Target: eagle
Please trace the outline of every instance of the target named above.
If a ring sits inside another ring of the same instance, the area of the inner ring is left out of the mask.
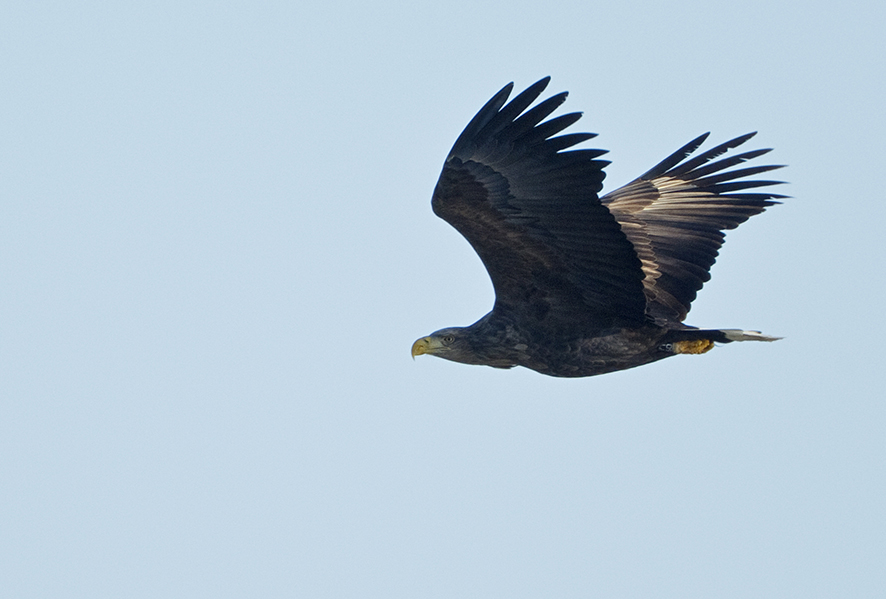
[[[566,99],[566,91],[534,104],[551,80],[546,76],[506,103],[514,87],[508,83],[481,108],[457,139],[447,157],[432,196],[432,211],[465,236],[487,269],[496,296],[492,310],[470,326],[443,328],[414,342],[411,356],[427,354],[460,363],[505,368],[521,366],[556,377],[585,377],[631,368],[680,354],[703,354],[719,343],[779,340],[756,331],[733,329],[700,329],[683,323],[724,242],[724,233],[788,196],[751,190],[783,182],[747,178],[783,167],[776,165],[734,167],[772,151],[768,149],[728,153],[751,139],[756,133],[743,135],[693,156],[709,134],[701,135],[628,184],[601,197],[606,151],[573,147],[597,135],[590,133],[562,133],[582,116],[576,112],[548,118]]]

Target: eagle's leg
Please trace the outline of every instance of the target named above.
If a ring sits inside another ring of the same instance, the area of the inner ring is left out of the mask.
[[[714,341],[707,339],[693,339],[674,342],[672,351],[677,354],[701,354],[711,350],[714,346]]]

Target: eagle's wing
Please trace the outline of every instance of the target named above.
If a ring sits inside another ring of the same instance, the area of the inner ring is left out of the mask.
[[[738,180],[782,167],[770,165],[727,170],[731,167],[768,153],[768,148],[715,159],[729,150],[742,144],[752,137],[751,133],[726,142],[691,159],[686,159],[702,144],[708,134],[703,135],[686,145],[636,180],[600,199],[620,223],[642,261],[644,291],[648,302],[647,314],[660,324],[681,322],[686,316],[697,293],[710,277],[709,272],[724,241],[724,230],[733,228],[786,196],[769,193],[750,193],[746,190],[782,183],[768,180]]]
[[[601,189],[606,161],[595,160],[605,151],[568,148],[595,135],[587,133],[556,135],[579,119],[580,113],[568,114],[542,122],[566,99],[565,91],[527,109],[543,91],[550,78],[542,79],[504,106],[514,84],[509,84],[491,99],[470,122],[449,153],[432,198],[433,211],[456,228],[471,244],[489,272],[496,294],[496,310],[520,322],[557,327],[580,326],[598,327],[644,323],[646,302],[643,290],[641,263],[634,248],[609,210],[601,204],[596,193]]]

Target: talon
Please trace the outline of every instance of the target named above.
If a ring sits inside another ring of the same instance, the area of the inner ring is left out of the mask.
[[[699,339],[697,340],[688,340],[675,342],[673,345],[673,351],[677,354],[701,354],[711,350],[714,346],[714,342],[707,339]]]

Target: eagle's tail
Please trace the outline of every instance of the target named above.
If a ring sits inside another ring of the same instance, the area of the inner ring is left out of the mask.
[[[722,329],[708,330],[687,328],[670,331],[665,337],[660,347],[666,352],[681,354],[696,354],[705,353],[714,347],[714,343],[730,343],[734,341],[764,341],[771,342],[782,338],[762,334],[761,332],[736,329]]]
[[[717,342],[727,343],[735,341],[760,341],[773,342],[782,338],[766,335],[758,331],[754,331],[735,329],[723,329],[712,332],[720,334],[712,339]]]

